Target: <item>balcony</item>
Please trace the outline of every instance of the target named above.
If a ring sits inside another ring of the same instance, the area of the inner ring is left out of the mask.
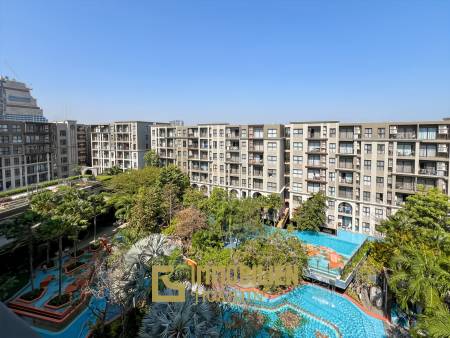
[[[391,138],[400,139],[415,139],[417,138],[417,134],[414,132],[398,132],[397,134],[393,134],[392,133]]]
[[[401,182],[396,182],[395,187],[396,189],[401,190],[414,191],[415,189],[415,184],[413,182],[409,183]]]
[[[431,168],[431,167],[429,168],[425,168],[419,169],[419,174],[424,175],[437,175],[437,171],[436,168]]]
[[[240,163],[240,158],[238,157],[227,157],[226,160],[226,162],[236,163]]]
[[[341,213],[345,214],[350,215],[352,214],[352,210],[351,206],[342,206],[338,208],[338,212]]]
[[[308,174],[307,177],[307,181],[320,182],[326,182],[326,177],[325,175],[313,174]]]
[[[258,146],[249,146],[249,151],[256,152],[262,152],[264,151],[264,147],[262,145],[260,146],[256,145]]]
[[[339,179],[339,183],[343,184],[347,184],[352,185],[353,183],[353,178],[349,177],[340,177]]]
[[[226,150],[229,151],[235,152],[239,152],[240,148],[239,146],[226,146]]]
[[[308,146],[307,153],[321,153],[325,154],[327,153],[327,149],[324,147],[309,147]]]
[[[248,162],[250,164],[262,165],[263,163],[263,159],[249,159]]]
[[[338,168],[341,169],[346,169],[353,170],[354,168],[353,162],[345,162],[339,161],[338,164]]]

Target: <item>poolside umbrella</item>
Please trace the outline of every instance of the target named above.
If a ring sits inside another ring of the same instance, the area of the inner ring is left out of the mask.
[[[331,269],[342,268],[343,266],[343,264],[341,260],[341,256],[338,254],[334,252],[331,252],[329,255],[329,264]]]
[[[39,338],[38,334],[23,320],[14,313],[9,309],[0,301],[0,318],[1,336],[4,337]]]

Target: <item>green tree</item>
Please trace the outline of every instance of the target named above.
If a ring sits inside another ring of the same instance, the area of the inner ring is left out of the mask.
[[[112,195],[108,197],[106,202],[108,206],[112,206],[115,211],[115,218],[125,222],[129,220],[131,213],[132,208],[134,204],[134,196],[130,194],[113,193]]]
[[[158,182],[161,187],[171,184],[178,187],[179,191],[180,197],[184,194],[184,192],[189,186],[189,179],[187,175],[181,171],[181,169],[175,165],[170,165],[165,167],[161,168],[158,179]]]
[[[95,194],[88,196],[87,200],[90,205],[90,211],[93,213],[89,216],[93,217],[94,233],[94,242],[96,242],[97,228],[97,218],[98,216],[107,212],[108,208],[106,203],[104,194],[100,193],[101,194]]]
[[[326,224],[327,197],[321,192],[313,195],[308,199],[300,205],[294,213],[292,219],[295,223],[298,230],[319,231],[321,226]]]
[[[184,193],[183,197],[183,201],[182,203],[184,208],[193,207],[194,207],[204,212],[207,212],[208,197],[205,194],[198,190],[193,188],[187,188]]]
[[[401,248],[399,253],[392,258],[391,265],[392,273],[389,279],[389,284],[396,296],[397,301],[403,310],[409,311],[411,305],[419,306],[427,312],[435,309],[442,308],[444,299],[450,292],[450,260],[445,256],[433,250],[422,244],[418,246],[411,243]]]
[[[283,201],[280,195],[278,194],[273,193],[267,196],[262,196],[258,198],[262,200],[263,207],[265,208],[267,215],[267,219],[272,223],[274,223],[278,214],[280,210],[283,206]]]
[[[239,247],[235,251],[233,258],[241,263],[250,267],[257,266],[261,266],[267,271],[272,267],[276,265],[286,266],[287,265],[294,265],[298,267],[299,273],[299,279],[303,277],[303,272],[307,265],[307,256],[306,252],[298,238],[292,236],[284,235],[278,232],[276,232],[269,236],[261,236],[257,238],[251,239],[245,242]],[[264,286],[270,290],[275,290],[271,286]]]
[[[163,204],[162,204],[164,216],[164,222],[169,225],[170,225],[175,214],[180,208],[180,203],[181,197],[180,190],[177,186],[172,183],[169,183],[164,186],[162,193],[162,200]]]
[[[161,169],[156,167],[147,167],[137,170],[131,170],[114,176],[111,180],[107,181],[106,185],[108,189],[116,193],[133,195],[138,193],[139,189],[142,187],[150,187],[156,185],[158,182]]]
[[[149,150],[145,153],[144,158],[144,162],[146,166],[160,167],[160,159],[156,151],[152,150]]]
[[[163,218],[162,197],[162,190],[158,187],[145,187],[140,189],[132,208],[129,222],[131,227],[135,228],[140,233],[144,235],[151,233],[159,232],[160,228],[159,228],[162,223]]]
[[[21,245],[25,242],[28,246],[28,251],[29,267],[31,290],[34,291],[34,278],[33,255],[34,248],[33,247],[33,243],[36,236],[34,228],[38,226],[41,220],[38,214],[31,210],[29,210],[20,215],[19,217],[12,220],[6,221],[0,227],[0,235],[4,236],[8,239],[12,238],[16,241],[15,246],[17,247]]]

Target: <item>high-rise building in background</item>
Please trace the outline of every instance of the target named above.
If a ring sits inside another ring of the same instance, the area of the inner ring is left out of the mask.
[[[26,86],[26,84],[2,76],[0,79],[0,120],[24,121],[33,122],[47,122],[47,119],[43,115],[43,111],[37,104],[36,99],[31,96],[31,89]]]
[[[53,167],[55,163],[54,152],[55,141],[53,139],[55,126],[49,123],[24,122],[12,121],[0,121],[0,191],[23,187],[50,180],[53,176]]]
[[[450,138],[449,134],[450,120],[420,122],[342,123],[337,121],[295,122],[285,125],[244,125],[210,124],[191,126],[169,125],[151,125],[151,147],[157,151],[163,165],[176,164],[188,174],[192,185],[208,194],[214,187],[220,187],[239,197],[250,197],[275,193],[280,194],[292,212],[313,193],[322,192],[328,197],[327,228],[333,231],[339,228],[370,234],[376,233],[375,225],[399,208],[409,195],[414,194],[421,186],[425,189],[436,187],[448,195],[449,191],[449,152]]]
[[[154,122],[132,121],[123,121],[104,124],[95,124],[91,125],[91,140],[92,166],[98,173],[102,173],[106,169],[117,167],[124,170],[129,169],[136,169],[144,167],[144,153],[150,149],[150,127]]]

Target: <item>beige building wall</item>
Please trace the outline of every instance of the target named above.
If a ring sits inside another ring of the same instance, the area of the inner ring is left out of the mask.
[[[244,125],[210,124],[191,126],[150,126],[151,133],[158,138],[152,141],[152,147],[160,154],[163,164],[177,164],[189,175],[192,185],[209,194],[214,186],[221,187],[240,197],[277,193],[284,197],[290,208],[291,213],[312,194],[321,191],[328,197],[327,228],[334,229],[340,228],[367,234],[376,234],[375,225],[397,210],[409,195],[413,194],[421,186],[426,189],[436,187],[449,194],[449,155],[450,139],[449,132],[450,120],[417,122],[343,123],[336,121],[317,121],[295,122],[285,125]]]

